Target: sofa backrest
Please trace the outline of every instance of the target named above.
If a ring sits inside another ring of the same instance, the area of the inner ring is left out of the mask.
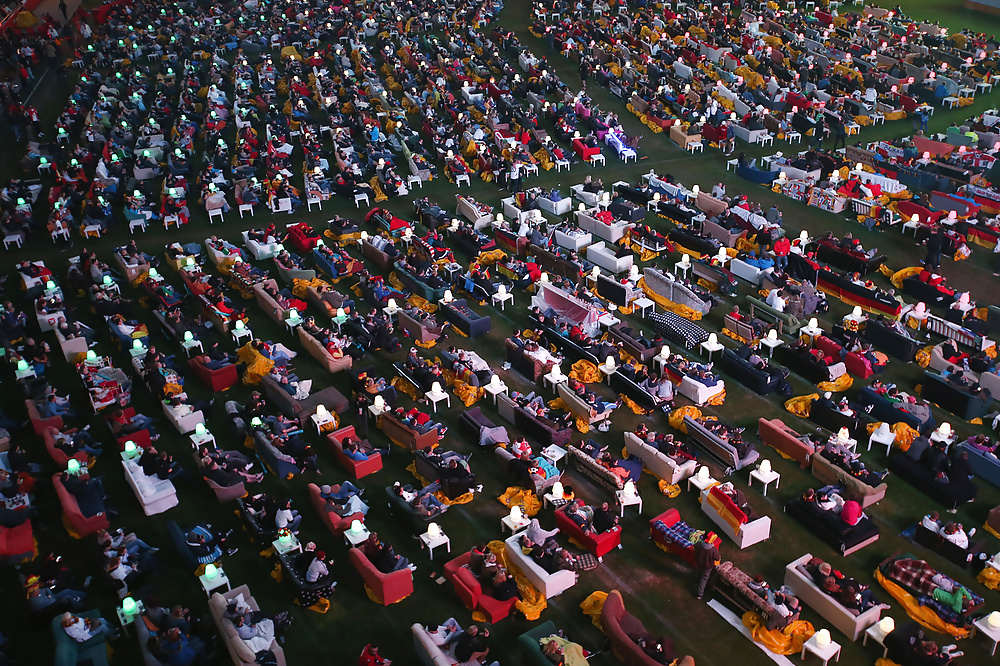
[[[719,515],[732,527],[735,533],[738,533],[741,525],[749,522],[747,515],[733,502],[731,498],[721,491],[718,486],[714,486],[709,489],[707,500],[710,507],[714,508]]]

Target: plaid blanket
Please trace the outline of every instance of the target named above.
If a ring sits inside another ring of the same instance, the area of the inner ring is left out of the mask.
[[[929,596],[921,595],[916,597],[917,602],[922,606],[928,607],[944,621],[960,627],[966,627],[970,626],[973,620],[971,616],[956,612],[948,605]],[[979,603],[983,602],[982,598],[975,595],[970,592],[969,594],[973,600],[973,607],[977,606],[975,602],[978,598]]]
[[[585,553],[576,556],[576,565],[573,570],[580,571],[587,571],[595,569],[599,566],[599,560],[590,553]]]
[[[708,332],[699,325],[672,312],[664,312],[662,313],[652,313],[648,319],[652,324],[654,330],[668,340],[682,345],[687,349],[691,349],[708,339]]]
[[[688,547],[701,540],[704,533],[703,531],[692,528],[683,521],[678,521],[672,526],[668,526],[660,520],[653,522],[653,529],[663,536],[666,541],[678,544],[683,547]]]
[[[926,561],[901,558],[891,563],[888,572],[889,577],[902,586],[916,592],[919,595],[931,595],[937,586],[931,579],[937,572]]]

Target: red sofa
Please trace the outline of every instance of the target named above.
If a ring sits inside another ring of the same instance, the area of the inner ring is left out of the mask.
[[[654,529],[654,523],[661,521],[669,527],[677,523],[680,519],[679,512],[674,508],[670,508],[659,515],[653,518],[649,522],[650,535],[653,541],[661,546],[668,552],[675,554],[691,566],[695,567],[695,555],[693,546],[683,547],[676,543],[665,541],[657,530]]]
[[[580,527],[565,515],[565,505],[554,512],[557,526],[561,533],[580,545],[596,557],[600,558],[621,544],[621,527],[617,525],[614,529],[598,534],[585,534]],[[584,505],[583,500],[576,500],[578,505]]]
[[[116,440],[119,446],[119,451],[124,451],[126,442],[132,441],[139,447],[145,449],[152,445],[151,437],[148,430],[146,429],[117,437]],[[126,407],[121,411],[128,420],[135,415],[135,410],[131,407]],[[110,419],[111,413],[105,417],[105,422]]]
[[[45,446],[50,456],[60,470],[66,469],[71,456],[69,456],[63,451],[55,446],[55,438],[61,432],[54,428],[46,428],[42,435]],[[88,466],[88,455],[82,451],[75,454],[72,458],[77,460],[83,469]]]
[[[53,485],[63,509],[63,522],[69,534],[76,539],[94,535],[101,530],[109,528],[109,521],[106,513],[102,512],[88,518],[81,513],[76,498],[62,485],[61,472],[53,475],[52,480]]]
[[[378,452],[371,455],[364,461],[357,461],[347,456],[343,450],[343,442],[349,437],[355,437],[355,429],[353,425],[334,431],[326,436],[334,456],[354,479],[358,479],[381,470],[383,466],[381,456]]]
[[[386,574],[381,573],[368,559],[361,548],[351,548],[348,553],[352,565],[363,580],[366,588],[381,604],[387,606],[402,600],[413,593],[413,587],[412,570],[406,568]]]
[[[581,160],[589,162],[591,157],[601,152],[599,147],[594,147],[592,148],[585,145],[581,139],[573,139],[572,143],[572,147],[575,153],[579,156]]]
[[[927,208],[911,201],[899,201],[897,204],[897,211],[901,214],[911,218],[914,214],[918,214],[921,225],[928,226],[939,221],[940,218],[947,215],[947,211],[939,211],[933,212]]]
[[[863,379],[870,377],[874,372],[870,362],[866,359],[854,352],[849,352],[844,359],[845,365],[849,373],[857,376]],[[835,362],[839,359],[842,349],[841,345],[831,339],[824,336],[819,336],[813,339],[815,346],[820,349]]]
[[[20,525],[12,528],[0,527],[0,564],[7,565],[18,565],[33,559],[37,554],[31,521],[27,520]]]
[[[364,522],[364,514],[357,512],[346,517],[342,517],[335,513],[326,510],[326,503],[320,495],[320,488],[315,484],[310,483],[308,487],[310,501],[324,523],[333,535],[340,537],[349,527],[355,519]],[[332,485],[331,488],[334,492],[339,491],[340,485]]]
[[[470,559],[470,552],[465,552],[444,565],[444,575],[453,584],[458,595],[468,609],[472,611],[479,611],[485,615],[489,623],[494,623],[510,615],[518,598],[503,601],[497,600],[483,593],[479,580],[467,566]]]
[[[213,370],[206,367],[204,362],[207,357],[201,356],[196,356],[188,361],[189,366],[196,377],[214,392],[218,393],[227,390],[236,384],[239,380],[238,372],[234,364],[229,364],[221,368]]]
[[[776,449],[782,454],[791,458],[797,462],[804,468],[808,468],[810,459],[815,452],[815,448],[799,439],[799,435],[779,419],[770,420],[763,418],[758,418],[758,436],[762,443]]]
[[[307,233],[313,229],[305,222],[287,226],[288,236],[288,241],[295,250],[301,254],[310,254],[317,244],[320,236],[308,236]]]
[[[28,398],[25,402],[28,415],[35,433],[41,436],[45,430],[50,427],[61,431],[63,427],[63,422],[61,417],[57,416],[46,418],[41,417],[34,400]]]

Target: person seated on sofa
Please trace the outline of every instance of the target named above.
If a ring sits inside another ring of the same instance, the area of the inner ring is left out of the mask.
[[[751,522],[760,517],[750,505],[744,493],[740,490],[734,487],[730,481],[719,485],[718,489],[734,503],[738,509],[744,513]]]
[[[85,643],[103,635],[105,639],[109,638],[113,641],[118,639],[118,633],[107,620],[100,618],[82,618],[68,611],[63,614],[61,625],[66,634],[78,643]]]
[[[619,524],[619,515],[610,509],[609,502],[603,501],[600,506],[594,509],[593,518],[591,524],[594,532],[601,534],[615,529]]]
[[[351,459],[357,461],[364,461],[368,460],[370,456],[377,453],[383,457],[388,456],[390,447],[378,448],[374,446],[366,439],[363,440],[357,437],[347,436],[344,441],[343,446],[344,454]]]
[[[658,377],[651,377],[647,375],[646,379],[640,383],[640,387],[652,396],[655,405],[660,408],[666,413],[672,408],[674,397],[674,385],[665,374]]]
[[[227,547],[226,543],[232,534],[232,530],[222,533],[213,532],[210,526],[195,525],[185,536],[185,544],[195,558],[201,559],[225,552],[229,557],[235,554],[240,550],[236,547]]]
[[[588,505],[579,505],[576,501],[568,504],[564,510],[565,515],[586,534],[595,533],[592,524],[595,512],[594,508]]]
[[[961,523],[953,522],[949,522],[942,527],[939,533],[944,539],[951,542],[960,548],[964,550],[968,549],[969,545],[969,537],[974,536],[977,529],[973,528],[966,532]]]
[[[443,513],[446,507],[434,494],[440,487],[440,483],[436,482],[430,484],[422,489],[415,491],[408,486],[402,486],[398,481],[393,484],[393,490],[397,496],[402,498],[422,516],[429,517],[433,517]]]
[[[326,501],[325,509],[329,512],[333,512],[340,516],[348,516],[358,512],[367,515],[369,509],[367,505],[361,498],[364,492],[349,481],[345,480],[340,486],[338,491],[334,493],[331,486],[327,485],[320,486],[320,497]]]
[[[70,474],[64,471],[60,477],[62,485],[76,500],[79,510],[84,517],[89,518],[105,512],[111,518],[117,517],[117,511],[106,504],[107,495],[100,477],[91,477],[87,474]]]
[[[647,437],[647,442],[662,453],[682,463],[688,460],[693,460],[696,458],[694,447],[688,442],[677,440],[672,433],[667,433],[660,435],[651,432]]]
[[[742,434],[746,428],[741,427],[737,427],[717,421],[704,420],[700,418],[696,421],[717,437],[723,442],[735,448],[740,459],[744,458],[756,448],[753,443],[743,439]]]
[[[996,455],[997,449],[997,443],[991,443],[990,438],[984,434],[978,434],[967,437],[966,444],[968,447],[984,453],[990,453]]]
[[[575,570],[577,565],[576,558],[566,549],[559,547],[548,547],[534,543],[526,533],[522,533],[518,540],[523,554],[531,559],[546,572],[551,573],[561,570]]]
[[[395,553],[393,548],[379,540],[377,533],[372,532],[363,545],[364,553],[367,558],[381,573],[386,574],[406,568],[416,571],[416,565],[412,564],[405,558]]]
[[[800,609],[799,601],[786,586],[782,586],[778,591],[773,591],[762,575],[757,574],[747,583],[747,587],[753,592],[766,601],[781,615],[786,618],[797,619]]]

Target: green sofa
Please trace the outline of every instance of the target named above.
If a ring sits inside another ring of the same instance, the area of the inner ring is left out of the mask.
[[[558,631],[554,622],[550,621],[546,622],[520,635],[517,640],[517,648],[523,655],[523,660],[520,662],[526,666],[534,665],[543,666],[552,666],[552,663],[543,653],[539,643],[540,639],[554,634]]]
[[[62,627],[62,613],[53,618],[51,624],[55,648],[55,655],[54,662],[55,666],[74,666],[81,663],[88,663],[94,666],[108,666],[106,641],[103,633],[82,643],[70,637]],[[101,616],[96,609],[78,614],[85,618],[97,618]]]

